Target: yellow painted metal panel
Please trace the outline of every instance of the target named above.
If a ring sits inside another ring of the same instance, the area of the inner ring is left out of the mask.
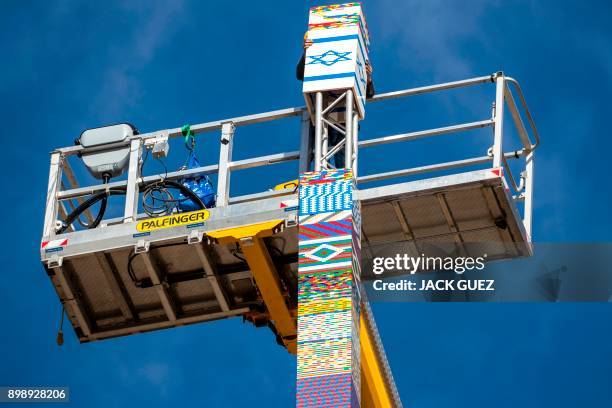
[[[246,225],[232,228],[215,230],[206,232],[206,235],[216,239],[222,243],[241,240],[240,239],[258,236],[259,237],[270,236],[280,229],[284,221],[279,219],[259,223]]]
[[[297,328],[295,316],[288,307],[275,266],[262,239],[280,231],[284,222],[283,220],[273,220],[264,222],[237,227],[206,232],[207,236],[214,238],[221,243],[234,242],[240,242],[242,251],[251,271],[258,288],[264,301],[270,317],[289,352],[293,354],[297,353]]]
[[[253,276],[268,310],[271,318],[274,322],[277,331],[282,338],[285,345],[290,353],[296,354],[297,350],[297,331],[296,322],[287,305],[278,276],[273,263],[265,245],[260,238],[253,238],[253,240],[247,244],[242,245],[242,251],[252,272]]]
[[[360,317],[361,366],[362,379],[362,407],[367,408],[389,408],[394,406],[390,391],[385,380],[382,367],[378,359],[373,340],[373,337],[362,313]],[[366,400],[371,405],[365,405]]]

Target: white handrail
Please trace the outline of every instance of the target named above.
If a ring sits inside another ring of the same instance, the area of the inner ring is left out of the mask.
[[[540,144],[540,137],[520,87],[517,81],[498,72],[492,75],[385,93],[374,96],[367,102],[376,102],[487,83],[498,83],[496,98],[496,104],[507,105],[512,116],[525,149],[520,151],[519,157],[528,154],[530,158],[525,174],[521,173],[521,183],[517,186],[512,174],[508,174],[515,190],[520,191],[526,188],[526,195],[530,197],[532,193],[533,171],[533,150]],[[391,135],[357,142],[359,148],[367,148],[385,144],[411,141],[418,139],[488,127],[497,128],[494,146],[498,147],[495,155],[479,157],[358,177],[359,184],[363,183],[413,175],[499,161],[501,165],[507,167],[506,158],[517,158],[517,152],[503,153],[501,149],[502,128],[500,119],[496,113],[493,118],[484,120],[400,134]],[[239,202],[256,201],[270,196],[270,192],[258,193],[240,197],[229,197],[229,174],[233,171],[298,160],[302,168],[307,160],[303,158],[305,150],[301,147],[300,151],[284,152],[235,161],[231,161],[231,154],[227,154],[224,163],[220,164],[172,172],[165,175],[165,179],[174,180],[193,176],[218,173],[220,178],[224,180],[223,205]],[[72,173],[68,171],[71,189],[62,191],[60,187],[55,191],[50,187],[49,193],[53,202],[47,201],[47,216],[53,218],[57,210],[58,201],[78,198],[111,188],[123,187],[130,188],[129,184],[134,184],[134,192],[126,217],[133,218],[137,207],[138,185],[162,179],[159,175],[146,176],[131,174],[130,181],[120,181],[79,188]],[[195,135],[212,131],[228,130],[230,126],[234,128],[291,117],[301,117],[302,139],[308,138],[306,107],[294,107],[198,124],[189,127]],[[172,138],[182,135],[181,128],[173,128],[134,136],[118,146],[139,142],[162,135]],[[65,162],[65,157],[92,151],[81,146],[71,146],[53,151],[54,165],[57,166],[57,156],[62,157],[61,163]],[[518,95],[535,141],[532,143],[518,110],[508,83],[512,84]],[[45,220],[45,228],[47,232],[51,230],[56,219]],[[284,195],[292,192],[274,192],[273,195]],[[62,171],[51,171],[61,178]],[[229,144],[233,144],[233,138],[229,138]],[[301,145],[309,145],[303,140]],[[503,107],[499,105],[498,110],[502,111]]]

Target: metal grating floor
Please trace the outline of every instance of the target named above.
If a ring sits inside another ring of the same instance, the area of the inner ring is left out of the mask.
[[[183,229],[177,232],[169,231],[152,242],[148,254],[132,255],[137,238],[122,225],[99,234],[69,233],[64,235],[77,244],[63,252],[63,265],[57,268],[48,268],[47,263],[51,255],[42,253],[43,263],[67,312],[80,340],[84,342],[253,313],[265,313],[266,309],[248,268],[236,244],[201,243],[187,244],[188,233]],[[384,250],[417,255],[437,250],[453,256],[479,255],[486,250],[490,260],[530,256],[531,247],[514,204],[505,187],[503,178],[488,170],[484,170],[358,191],[362,206],[363,256],[372,256]],[[288,223],[286,229],[264,241],[287,293],[287,303],[293,310],[296,306],[297,266],[297,227]],[[295,212],[279,210],[277,201],[271,201],[268,219],[295,218]],[[214,277],[206,276],[196,246],[201,246],[213,265]],[[144,282],[151,277],[151,267],[164,283],[158,286],[136,285],[132,278]],[[83,249],[94,237],[100,239],[99,252],[89,252]],[[364,269],[362,280],[374,279],[372,272]],[[228,217],[238,223],[256,216]],[[265,213],[260,205],[248,207],[258,214]],[[116,231],[121,237],[109,240],[109,231]],[[223,303],[215,291],[215,282],[222,291]],[[128,271],[128,263],[132,257],[133,278]]]
[[[528,256],[532,255],[532,248],[516,208],[505,186],[503,178],[490,171],[486,170],[380,188],[376,191],[364,191],[362,195],[362,224],[364,257],[383,256],[404,252],[411,256],[432,255],[480,257],[485,253],[488,261]],[[375,277],[370,270],[362,270],[362,279],[366,281]]]

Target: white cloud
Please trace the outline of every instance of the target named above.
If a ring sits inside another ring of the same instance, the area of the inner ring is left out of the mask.
[[[470,58],[462,54],[463,45],[469,42],[486,42],[486,33],[481,30],[480,20],[484,18],[490,8],[497,5],[497,1],[479,0],[468,2],[452,2],[441,0],[418,1],[414,0],[396,1],[392,0],[381,0],[376,3],[374,16],[379,30],[377,33],[382,41],[397,41],[398,58],[400,63],[415,73],[433,73],[433,80],[468,77],[473,75],[473,69]]]
[[[126,37],[124,42],[117,47],[109,46],[107,63],[113,64],[105,71],[103,83],[92,107],[98,116],[107,117],[119,116],[128,107],[136,105],[141,94],[141,86],[138,76],[140,71],[152,61],[158,49],[166,43],[170,41],[179,24],[181,14],[183,10],[183,0],[176,0],[168,2],[154,2],[148,3],[148,7],[143,7],[142,4],[137,7],[127,3],[124,7],[126,15],[133,21],[131,28],[126,30]]]
[[[169,375],[169,366],[164,363],[149,363],[142,367],[137,370],[137,373],[142,376],[146,379],[153,385],[160,386],[167,382]]]

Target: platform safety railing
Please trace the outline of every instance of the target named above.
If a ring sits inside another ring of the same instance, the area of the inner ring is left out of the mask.
[[[457,133],[488,127],[493,128],[493,144],[484,156],[357,177],[360,188],[371,182],[491,163],[492,168],[504,167],[506,179],[513,191],[515,200],[524,202],[523,222],[527,234],[531,235],[534,165],[534,151],[540,143],[540,137],[518,82],[514,79],[498,72],[492,75],[380,94],[367,101],[372,103],[488,83],[494,83],[496,92],[491,117],[478,121],[443,127],[381,137],[357,142],[359,149],[394,143],[411,141],[428,137]],[[196,137],[209,132],[220,132],[219,155],[218,164],[166,173],[164,179],[175,180],[191,176],[217,174],[217,207],[246,202],[251,202],[266,198],[294,193],[294,189],[276,190],[235,197],[230,197],[231,176],[234,171],[299,160],[299,172],[308,170],[311,158],[309,135],[310,118],[305,107],[297,107],[192,125],[191,130]],[[68,212],[65,202],[73,209],[72,199],[81,202],[84,196],[115,187],[126,187],[124,215],[118,222],[132,222],[138,218],[139,184],[163,179],[161,175],[144,176],[139,173],[144,145],[147,140],[161,136],[172,138],[183,136],[180,127],[136,135],[118,146],[131,145],[127,180],[79,187],[67,157],[93,150],[77,146],[56,149],[52,153],[45,216],[43,239],[52,238],[55,234],[58,212],[63,216]],[[299,116],[301,133],[300,150],[273,154],[241,160],[232,160],[236,131],[240,127]],[[503,151],[504,133],[504,112],[507,107],[522,145],[521,149],[507,152]],[[524,168],[516,178],[511,171],[508,160],[524,158]],[[513,90],[517,93],[524,115],[518,109]],[[91,220],[91,213],[86,213],[87,220]],[[525,127],[524,116],[530,128]]]

